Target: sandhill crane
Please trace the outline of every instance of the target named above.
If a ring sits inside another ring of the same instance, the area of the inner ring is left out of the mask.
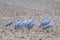
[[[16,23],[15,28],[15,30],[17,30],[22,27],[24,26],[25,28],[26,22],[25,17],[23,16],[21,21],[20,19],[20,21]]]
[[[5,24],[6,27],[11,25],[13,22],[13,20],[8,20]]]
[[[50,24],[46,25],[43,27],[41,28],[44,30],[48,29],[54,26],[51,22]]]
[[[51,17],[47,17],[46,19],[41,22],[40,27],[44,26],[49,24],[51,20]]]
[[[26,26],[29,30],[32,28],[33,28],[35,21],[34,20],[34,16],[32,16],[32,18],[27,21]]]
[[[49,16],[44,20],[42,21],[39,27],[43,28],[41,29],[46,29],[52,27],[54,25],[50,23],[52,18],[53,17]]]

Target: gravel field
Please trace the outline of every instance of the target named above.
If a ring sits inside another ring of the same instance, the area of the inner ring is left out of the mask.
[[[0,40],[60,40],[60,0],[0,0]],[[28,21],[30,17],[31,18],[32,15],[35,15],[35,23],[34,27],[30,30],[28,30],[28,29],[23,27],[23,28],[16,31],[15,29],[14,31],[15,24],[20,20],[22,16],[25,16]],[[47,17],[48,16],[52,16],[53,18],[51,22],[52,23],[55,25],[53,27],[49,29],[49,31],[44,30],[44,32],[40,27],[39,29],[39,24],[43,19]],[[5,27],[5,23],[9,20],[12,20],[10,19],[14,19],[14,22],[12,23],[13,24],[7,27]]]

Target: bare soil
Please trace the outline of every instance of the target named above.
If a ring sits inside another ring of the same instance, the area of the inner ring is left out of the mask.
[[[60,0],[0,0],[0,40],[60,40]],[[31,30],[27,30],[27,28],[23,28],[18,30],[19,31],[14,30],[15,25],[17,21],[19,21],[22,16],[25,16],[27,20],[33,15],[35,15],[35,22],[36,20],[35,25]],[[45,18],[48,16],[52,16],[53,18],[52,22],[54,25],[54,27],[50,28],[49,31],[44,30],[46,31],[44,31],[40,28],[38,27],[40,22]],[[15,19],[12,25],[11,25],[7,27],[5,27],[5,23],[9,20],[12,20],[10,19]]]

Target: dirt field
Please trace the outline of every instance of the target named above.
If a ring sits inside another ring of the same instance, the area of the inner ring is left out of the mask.
[[[0,0],[0,40],[60,40],[60,0]],[[23,28],[18,30],[19,31],[14,30],[14,29],[16,22],[18,22],[22,16],[25,16],[27,20],[33,15],[35,15],[35,22],[36,20],[35,25],[31,30],[27,30],[27,28]],[[49,31],[44,30],[46,31],[44,31],[40,28],[38,26],[41,21],[46,17],[48,16],[52,16],[53,18],[52,22],[54,25],[54,27],[50,28]],[[9,20],[12,20],[10,19],[15,19],[12,25],[11,25],[7,27],[5,27],[5,23]]]

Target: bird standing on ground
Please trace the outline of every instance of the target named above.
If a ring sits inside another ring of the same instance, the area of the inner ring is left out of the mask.
[[[44,29],[51,27],[52,27],[52,23],[50,26],[50,24],[52,17],[48,16],[45,20],[42,21],[39,27],[43,28]]]
[[[10,21],[7,21],[5,25],[6,27],[11,25],[13,22],[13,20],[8,20]]]
[[[33,28],[35,21],[34,20],[34,16],[32,16],[32,18],[27,21],[26,26],[28,29],[29,31],[32,27]]]
[[[51,22],[50,24],[46,25],[43,27],[42,26],[43,30],[44,30],[48,29],[54,26]]]
[[[48,17],[42,21],[40,25],[40,27],[43,26],[48,25],[50,23],[51,19],[52,18]]]
[[[17,30],[22,27],[25,27],[26,23],[25,17],[22,17],[22,21],[21,19],[20,21],[16,23],[15,28],[15,30]]]

